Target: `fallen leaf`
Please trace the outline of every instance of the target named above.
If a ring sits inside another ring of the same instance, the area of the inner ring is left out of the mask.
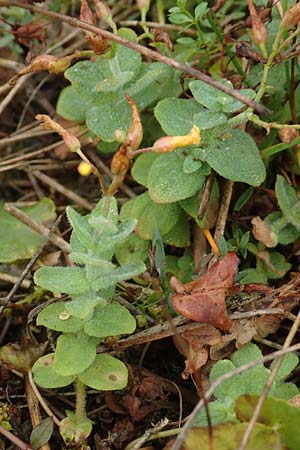
[[[226,293],[233,284],[239,261],[237,255],[232,252],[227,254],[224,258],[212,265],[205,274],[198,279],[187,284],[183,284],[175,277],[171,277],[170,284],[176,293],[172,295],[172,300],[175,310],[184,316],[192,320],[203,323],[204,322],[212,325],[224,330],[228,330],[231,326],[231,322],[227,314],[225,300]]]

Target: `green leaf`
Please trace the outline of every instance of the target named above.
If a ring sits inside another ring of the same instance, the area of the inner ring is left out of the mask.
[[[66,386],[73,382],[75,378],[74,376],[64,376],[60,375],[55,371],[53,367],[54,363],[54,352],[41,357],[35,363],[32,368],[34,379],[37,384],[45,388],[58,388]]]
[[[170,96],[179,95],[181,91],[179,80],[179,73],[171,68],[162,63],[156,62],[158,63],[151,62],[153,63],[143,63],[137,76],[126,90],[129,96],[135,100],[137,107],[141,110],[163,98]]]
[[[217,400],[208,403],[209,415],[210,415],[211,423],[213,426],[217,424],[224,423],[238,423],[234,409],[234,401],[230,397],[226,397],[221,400]],[[195,426],[207,427],[208,424],[207,419],[207,415],[204,407],[200,412],[195,422]]]
[[[228,121],[227,120],[226,116],[222,113],[210,111],[203,111],[194,115],[194,121],[195,125],[197,125],[200,130],[205,130],[219,126],[224,124]]]
[[[33,450],[37,450],[41,448],[42,446],[48,442],[52,435],[53,431],[53,419],[52,417],[48,417],[44,419],[32,430],[30,437],[30,446],[31,446]]]
[[[18,260],[31,258],[40,247],[44,239],[42,236],[35,232],[11,215],[4,211],[4,203],[0,202],[0,245],[1,249],[0,256],[0,262],[10,263]],[[34,220],[41,224],[54,220],[56,216],[55,213],[55,205],[52,200],[45,198],[34,204],[34,205],[20,208],[22,211]]]
[[[234,211],[240,211],[247,203],[250,199],[254,191],[254,189],[251,185],[250,187],[243,191],[242,193],[236,201],[235,200],[234,207]]]
[[[203,147],[204,158],[213,169],[222,176],[230,180],[244,182],[253,186],[258,186],[264,181],[266,174],[265,166],[261,158],[256,144],[250,135],[238,129],[232,129],[220,139],[217,139],[212,136],[208,137],[207,142]]]
[[[183,169],[186,174],[189,174],[194,172],[201,168],[203,166],[203,162],[195,157],[193,154],[190,154],[186,156],[186,157],[183,164]]]
[[[169,17],[170,22],[177,24],[181,24],[190,23],[192,22],[192,19],[187,16],[186,14],[180,13],[172,13],[174,14],[170,14]]]
[[[90,104],[83,99],[85,98],[80,97],[76,91],[72,86],[68,86],[61,91],[58,100],[56,108],[58,114],[62,117],[68,120],[75,121],[84,122],[86,117],[86,111],[90,108]]]
[[[34,277],[35,284],[45,289],[49,290],[53,292],[61,293],[74,294],[79,294],[83,293],[89,289],[89,283],[86,277],[84,269],[77,267],[42,267],[35,272]]]
[[[248,345],[245,345],[233,353],[232,357],[232,361],[235,366],[235,367],[239,367],[253,360],[258,359],[262,359],[263,355],[258,346],[254,344],[250,343],[246,344]],[[263,367],[263,364],[260,365],[256,367]]]
[[[117,261],[120,265],[129,263],[133,262],[137,260],[145,261],[148,255],[148,242],[140,238],[135,234],[131,234],[124,242],[116,246],[116,250],[115,255]]]
[[[146,270],[144,263],[140,261],[136,262],[129,263],[115,269],[106,273],[100,270],[99,272],[99,276],[92,280],[91,284],[93,289],[96,290],[103,288],[109,287],[110,285],[114,285],[121,281],[127,280],[139,275]]]
[[[156,118],[167,135],[185,135],[190,132],[194,124],[194,115],[205,110],[193,100],[189,99],[179,99],[174,97],[162,100],[155,106],[154,113]]]
[[[150,169],[148,180],[148,184],[149,194],[152,200],[157,203],[171,203],[193,196],[204,184],[206,175],[208,175],[210,168],[206,165],[202,165],[202,167],[192,173],[185,173],[184,168],[185,156],[182,152],[184,150],[177,150],[170,153],[162,154],[155,160]]]
[[[118,221],[118,211],[117,202],[115,198],[116,197],[108,196],[104,196],[98,203],[93,210],[89,216],[89,219],[96,219],[100,216],[104,216],[107,220],[108,221],[112,221],[115,225]]]
[[[278,202],[281,209],[284,215],[291,224],[300,232],[300,203],[294,190],[281,175],[277,175],[277,178],[275,186],[275,191]]]
[[[79,331],[82,327],[82,321],[76,317],[72,317],[66,308],[67,303],[61,302],[57,302],[49,305],[45,308],[38,314],[36,322],[38,326],[43,326],[50,329],[57,331],[66,332],[74,332]]]
[[[245,433],[248,424],[235,424],[220,424],[213,427],[214,450],[227,450],[238,449]],[[252,430],[249,441],[247,445],[247,450],[275,450],[285,450],[285,447],[281,443],[277,430],[262,424],[255,424]],[[188,434],[184,444],[184,450],[209,450],[210,448],[209,436],[206,428],[193,428]]]
[[[133,166],[131,170],[131,174],[134,179],[140,184],[144,186],[148,187],[148,178],[150,169],[155,160],[159,157],[159,154],[155,152],[151,152],[149,153],[145,153],[139,156],[135,161]]]
[[[299,358],[293,353],[289,353],[284,356],[284,357],[278,372],[277,371],[276,380],[277,382],[282,381],[288,376],[289,376],[299,363]],[[270,367],[271,371],[276,363],[276,360],[274,360]]]
[[[117,390],[125,388],[127,384],[128,373],[125,364],[113,357],[107,354],[101,354],[97,355],[92,365],[84,372],[79,375],[79,380],[86,385],[94,389],[97,389],[102,391]]]
[[[242,108],[245,105],[227,94],[199,80],[194,80],[189,83],[189,86],[194,97],[195,97],[196,101],[207,108],[212,111],[226,113],[232,113]],[[239,92],[244,95],[251,99],[255,98],[255,92],[250,89],[241,89]],[[228,88],[233,89],[232,83],[228,80],[220,79],[219,82]]]
[[[72,207],[68,206],[66,209],[66,213],[69,221],[73,228],[73,233],[75,233],[77,238],[80,242],[82,246],[84,246],[88,250],[93,250],[95,247],[95,243],[93,239],[92,230],[86,218],[77,213]]]
[[[122,133],[125,138],[132,121],[132,114],[131,109],[127,101],[121,97],[121,100],[114,97],[109,102],[105,100],[100,104],[88,110],[86,116],[86,123],[89,129],[103,140],[107,142],[112,142],[116,140],[115,133],[117,131]]]
[[[263,272],[254,268],[250,268],[240,271],[239,273],[235,278],[236,282],[239,282],[246,285],[247,284],[258,283],[267,284],[268,278],[265,272]]]
[[[60,335],[57,341],[57,345],[54,360],[54,370],[60,375],[66,376],[71,375],[75,375],[84,371],[91,365],[95,358],[96,354],[96,345],[97,341],[83,333],[69,333]]]
[[[190,237],[190,225],[188,221],[188,218],[182,210],[180,216],[174,227],[167,233],[163,236],[163,240],[165,244],[171,245],[177,247],[187,247],[191,244]]]
[[[288,224],[282,227],[282,219],[285,218],[280,211],[274,211],[267,216],[264,220],[271,228],[272,231],[277,235],[278,243],[285,245],[291,244],[296,241],[299,236],[299,231],[292,225],[288,223]],[[279,231],[277,230],[279,226]]]
[[[180,216],[180,208],[178,204],[174,203],[165,205],[161,205],[153,202],[149,196],[150,195],[146,192],[124,204],[122,207],[120,215],[122,221],[129,217],[133,217],[137,219],[137,223],[136,232],[138,236],[144,239],[149,240],[153,238],[155,226],[159,228],[161,235],[164,235],[170,231],[177,222]]]
[[[84,319],[88,317],[96,306],[100,304],[104,306],[107,302],[105,299],[97,295],[92,290],[81,295],[71,297],[73,301],[65,302],[65,309],[73,316],[79,319]]]
[[[266,273],[267,277],[271,279],[277,279],[281,278],[291,269],[292,265],[288,263],[283,255],[278,252],[272,250],[268,250],[267,255],[268,253],[268,263],[263,259],[258,259],[257,267]]]
[[[198,20],[201,19],[208,10],[207,7],[207,2],[203,2],[199,4],[196,7],[194,12],[195,18],[196,19]]]
[[[300,447],[300,436],[299,432],[300,411],[299,407],[290,405],[287,401],[270,397],[264,401],[258,418],[258,422],[261,422],[270,427],[278,431],[282,439],[283,444],[290,450],[298,450]],[[258,396],[243,396],[238,399],[235,406],[237,414],[240,420],[246,421],[250,420],[258,400]]]
[[[129,334],[133,333],[136,327],[136,323],[134,318],[125,307],[115,303],[102,306],[102,305],[95,307],[93,316],[84,323],[84,332],[90,336],[93,336],[101,338],[109,336],[114,336],[124,334]]]

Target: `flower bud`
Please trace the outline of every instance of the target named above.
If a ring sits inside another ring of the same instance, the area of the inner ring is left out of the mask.
[[[80,175],[85,177],[90,175],[93,171],[93,169],[91,165],[84,161],[83,161],[78,165],[77,170]]]
[[[150,0],[136,0],[137,6],[140,11],[144,10],[148,11],[150,7]]]
[[[100,0],[94,0],[95,9],[97,16],[100,20],[109,24],[112,19],[112,14],[110,9],[106,3]]]
[[[298,3],[291,7],[290,7],[284,15],[281,22],[280,27],[282,29],[288,30],[292,28],[297,25],[300,19],[300,4]]]
[[[181,136],[166,136],[159,139],[154,143],[152,149],[157,152],[160,153],[170,152],[174,150],[179,147],[183,147],[193,145],[199,145],[201,141],[201,137],[199,128],[194,124],[191,130],[187,135]]]

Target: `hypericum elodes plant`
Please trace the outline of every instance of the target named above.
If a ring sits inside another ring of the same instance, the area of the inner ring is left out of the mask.
[[[131,219],[119,224],[116,200],[112,197],[104,197],[90,214],[83,217],[70,207],[67,208],[67,216],[73,228],[71,239],[71,258],[75,265],[71,267],[43,267],[37,270],[34,278],[37,285],[56,293],[64,293],[70,295],[71,301],[57,301],[47,306],[37,317],[37,324],[62,333],[58,338],[55,352],[42,357],[33,365],[33,373],[36,383],[47,388],[59,388],[75,382],[77,390],[76,413],[67,413],[68,417],[62,421],[60,429],[62,435],[67,442],[73,441],[80,442],[91,433],[92,424],[85,414],[85,386],[101,390],[114,390],[124,388],[127,384],[127,369],[124,363],[108,354],[96,354],[96,347],[105,337],[132,333],[136,326],[135,320],[125,307],[113,301],[114,292],[117,282],[132,278],[145,270],[144,263],[138,262],[118,266],[112,263],[116,245],[124,241],[132,232],[137,220]]]

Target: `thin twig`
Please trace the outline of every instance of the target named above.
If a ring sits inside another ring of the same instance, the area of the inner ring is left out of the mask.
[[[224,190],[222,197],[222,200],[219,212],[216,226],[214,236],[215,241],[217,241],[221,234],[222,235],[223,235],[225,228],[226,223],[230,204],[231,200],[234,182],[230,180],[226,180]]]
[[[251,100],[237,91],[229,88],[221,83],[206,75],[200,71],[157,52],[134,42],[128,40],[110,32],[96,27],[73,17],[71,17],[41,8],[30,4],[20,3],[14,0],[0,0],[0,6],[15,6],[26,9],[49,16],[67,23],[72,26],[90,31],[96,35],[100,35],[107,39],[125,46],[151,59],[159,61],[180,71],[186,73],[192,77],[198,79],[215,88],[224,92],[234,98],[247,105],[262,114],[269,114],[270,112],[266,107]]]
[[[36,170],[32,172],[34,176],[44,183],[45,184],[51,187],[55,190],[59,192],[66,197],[72,200],[77,204],[81,206],[90,211],[93,209],[93,206],[85,199],[75,193],[58,182],[52,178],[48,176],[37,170]]]

